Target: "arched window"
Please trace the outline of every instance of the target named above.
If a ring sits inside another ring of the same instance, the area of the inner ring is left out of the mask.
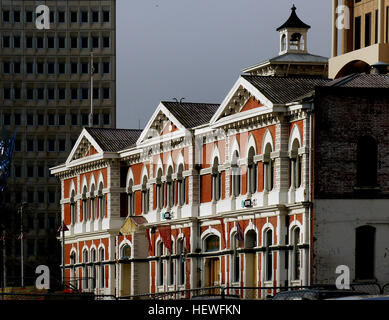
[[[301,263],[301,259],[300,248],[299,250],[298,246],[300,243],[300,228],[294,228],[292,234],[292,239],[293,249],[292,256],[293,254],[292,261],[292,275],[294,280],[298,280],[300,279]]]
[[[158,249],[158,258],[159,256],[158,265],[158,285],[161,286],[163,285],[164,273],[164,264],[162,258],[164,252],[164,248],[162,240],[161,242],[159,242],[157,247]]]
[[[105,252],[104,248],[100,248],[99,252],[100,268],[100,288],[105,288],[105,267],[103,263],[103,262],[105,259]]]
[[[178,284],[180,285],[184,285],[185,281],[185,254],[184,239],[182,238],[183,239],[179,239],[177,243],[177,253],[179,254],[178,265]]]
[[[298,153],[298,149],[300,148],[300,144],[298,140],[299,139],[295,139],[292,146],[290,162],[290,179],[291,187],[292,189],[296,189],[300,188],[302,180],[302,158]]]
[[[269,142],[266,146],[264,156],[264,182],[265,190],[268,191],[272,191],[274,187],[274,162],[271,158],[271,156],[272,148],[270,143]]]
[[[371,226],[362,226],[356,229],[356,234],[355,257],[355,276],[356,280],[374,280],[375,276],[375,237],[376,229]]]
[[[88,252],[89,251],[85,250],[83,252],[83,261],[84,265],[83,276],[83,285],[84,289],[88,289],[89,275],[87,263],[88,263]]]
[[[93,263],[91,269],[91,288],[94,289],[96,288],[96,264],[95,266],[96,260],[96,251],[97,250],[93,249],[91,251],[91,262]]]
[[[294,33],[291,35],[290,42],[290,48],[296,50],[298,50],[300,47],[300,42],[302,35],[299,33]]]
[[[124,245],[121,250],[121,258],[124,259],[130,259],[132,254],[131,253],[131,247],[128,245]]]
[[[142,210],[143,214],[147,214],[149,210],[149,190],[147,184],[147,179],[146,175],[143,179],[142,188]]]
[[[211,235],[207,237],[205,241],[205,252],[215,252],[220,250],[220,244],[219,246],[220,240],[219,242],[219,237],[215,235]]]
[[[162,181],[162,169],[160,169],[158,170],[157,179],[157,208],[160,210],[162,210],[164,206],[164,185]]]
[[[75,265],[76,263],[76,253],[73,251],[70,256],[70,263],[71,265]]]
[[[76,257],[76,253],[73,251],[70,255],[70,263],[72,267],[71,268],[71,277],[70,282],[72,283],[73,287],[77,287],[77,283],[75,277],[75,271]]]
[[[104,187],[102,181],[99,186],[98,197],[98,206],[99,210],[98,215],[100,219],[103,219],[105,215],[105,201],[104,197],[103,190]]]
[[[272,281],[273,277],[273,254],[271,250],[271,246],[273,245],[273,233],[271,229],[270,229],[265,232],[265,243],[266,247],[265,256],[266,276],[266,281]]]
[[[239,282],[240,280],[240,259],[239,254],[237,250],[239,246],[239,241],[237,235],[237,233],[234,233],[231,238],[231,250],[233,250],[233,252],[231,262],[231,266],[232,272],[231,270],[232,278],[232,282]]]
[[[303,35],[301,35],[300,41],[300,45],[299,49],[302,51],[305,50],[305,36]]]
[[[250,230],[246,233],[245,240],[245,248],[248,249],[252,249],[256,247],[257,245],[257,234],[255,230]]]
[[[221,196],[221,176],[219,170],[219,162],[218,158],[215,158],[212,169],[212,185],[213,201],[217,202],[218,201],[220,200]]]
[[[174,182],[172,178],[173,170],[174,169],[170,166],[168,170],[167,181],[167,191],[168,207],[171,208],[174,206],[174,196],[175,192],[174,187]]]
[[[248,180],[247,178],[248,188],[249,194],[254,194],[257,190],[257,166],[255,162],[254,161],[255,151],[253,147],[251,147],[248,154]]]
[[[183,206],[185,204],[186,198],[185,200],[186,194],[186,182],[184,177],[183,176],[184,166],[181,164],[179,167],[177,176],[178,184],[178,200],[179,206]]]
[[[174,281],[175,277],[174,276],[175,272],[174,267],[174,259],[172,258],[172,254],[171,256],[170,254],[168,263],[169,265],[169,278],[168,276],[169,285],[174,285]],[[172,243],[172,247],[174,251],[174,246]],[[173,255],[173,252],[172,253]]]
[[[135,212],[135,197],[133,189],[133,184],[134,186],[133,180],[130,180],[128,190],[128,210],[129,216],[134,216]]]
[[[90,219],[93,220],[96,218],[96,204],[95,189],[95,185],[92,185],[90,194],[90,198],[91,214]]]
[[[71,221],[71,225],[73,225],[77,222],[76,205],[74,198],[75,196],[75,191],[73,190],[71,194],[70,203],[70,209]]]
[[[83,221],[86,221],[88,218],[88,212],[89,212],[87,195],[87,190],[86,185],[83,190],[82,199],[82,205]]]
[[[378,148],[377,141],[373,137],[369,136],[365,136],[360,138],[358,142],[357,153],[357,183],[359,187],[376,187],[377,185],[378,154]]]
[[[231,165],[231,171],[232,187],[233,195],[234,197],[238,197],[240,195],[241,191],[241,170],[238,163],[239,159],[239,155],[238,151],[235,151],[232,158]]]
[[[281,51],[285,51],[286,50],[287,40],[286,36],[284,33],[281,38]]]

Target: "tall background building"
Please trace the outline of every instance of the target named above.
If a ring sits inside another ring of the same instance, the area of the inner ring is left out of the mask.
[[[359,73],[363,72],[370,73],[372,65],[375,67],[376,72],[387,73],[389,62],[389,0],[383,0],[367,1],[365,0],[333,0],[332,25],[332,58],[330,59],[329,78],[337,78],[349,75],[353,73]],[[344,28],[337,28],[338,23],[344,24]]]
[[[11,133],[17,131],[14,157],[6,191],[2,196],[1,218],[7,232],[7,277],[9,285],[13,280],[18,286],[20,277],[20,216],[17,211],[21,203],[25,202],[23,217],[25,234],[24,249],[26,285],[34,275],[35,267],[40,264],[46,264],[55,269],[60,265],[60,252],[56,239],[58,227],[60,223],[60,184],[54,176],[50,175],[49,168],[64,162],[77,139],[83,127],[88,126],[92,92],[94,106],[93,127],[116,128],[116,0],[88,1],[90,0],[42,1],[0,0],[0,39],[1,43],[0,58],[0,119],[1,127]],[[43,3],[49,8],[50,29],[38,30],[35,23],[37,17],[36,8]],[[91,56],[93,52],[94,87],[91,93]]]

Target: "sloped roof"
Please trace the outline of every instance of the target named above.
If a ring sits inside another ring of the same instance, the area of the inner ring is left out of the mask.
[[[196,103],[185,102],[179,103],[181,102],[162,101],[162,103],[183,126],[188,129],[197,127],[209,123],[212,117],[220,106],[220,104]]]
[[[287,21],[276,30],[279,31],[282,29],[289,28],[298,28],[307,29],[311,28],[310,26],[306,24],[297,16],[296,11],[297,8],[293,5],[291,14]]]
[[[389,74],[366,74],[353,74],[331,81],[324,86],[333,87],[357,88],[389,88]]]
[[[243,72],[245,73],[257,69],[262,66],[273,63],[283,63],[300,64],[298,63],[305,64],[324,64],[322,65],[328,64],[328,58],[323,56],[315,55],[307,53],[284,53],[286,54],[279,55],[264,61],[258,64],[244,69]]]
[[[117,152],[132,147],[136,142],[143,130],[127,129],[116,129],[94,128],[85,128],[89,134],[93,137],[99,146],[106,152]]]
[[[300,97],[314,90],[315,87],[325,85],[332,80],[313,77],[276,77],[242,75],[243,78],[249,82],[255,87],[273,103],[276,104],[284,104],[295,101]]]
[[[328,58],[322,56],[310,54],[308,53],[284,53],[286,54],[279,55],[273,58],[269,59],[270,62],[290,62],[313,63],[311,62],[318,63],[328,63]]]

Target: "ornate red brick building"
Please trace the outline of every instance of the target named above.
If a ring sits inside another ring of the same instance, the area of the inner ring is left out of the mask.
[[[389,81],[387,75],[352,75],[333,81],[318,75],[318,63],[324,71],[327,65],[324,59],[308,54],[302,41],[309,27],[298,19],[294,7],[290,20],[281,27],[281,61],[277,67],[272,60],[253,68],[239,78],[221,104],[161,102],[143,130],[84,129],[65,164],[51,170],[62,181],[62,217],[69,228],[65,240],[65,260],[66,276],[82,289],[120,296],[218,286],[255,287],[297,286],[334,281],[336,266],[345,264],[350,267],[353,279],[369,279],[374,276],[380,281],[388,281],[389,277],[383,270],[385,263],[383,242],[389,191],[385,178],[389,174],[388,141],[387,131],[389,127],[387,92]],[[373,227],[375,236],[373,257],[360,243],[360,234],[370,236]],[[272,69],[283,68],[283,64],[293,65],[293,76],[268,74],[260,75]],[[259,298],[269,293],[263,290],[250,297]]]

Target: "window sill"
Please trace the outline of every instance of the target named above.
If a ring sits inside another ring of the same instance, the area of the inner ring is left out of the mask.
[[[269,281],[264,281],[264,287],[273,287],[274,285],[273,284],[273,280]]]
[[[301,286],[301,280],[291,280],[290,282],[291,286]]]

